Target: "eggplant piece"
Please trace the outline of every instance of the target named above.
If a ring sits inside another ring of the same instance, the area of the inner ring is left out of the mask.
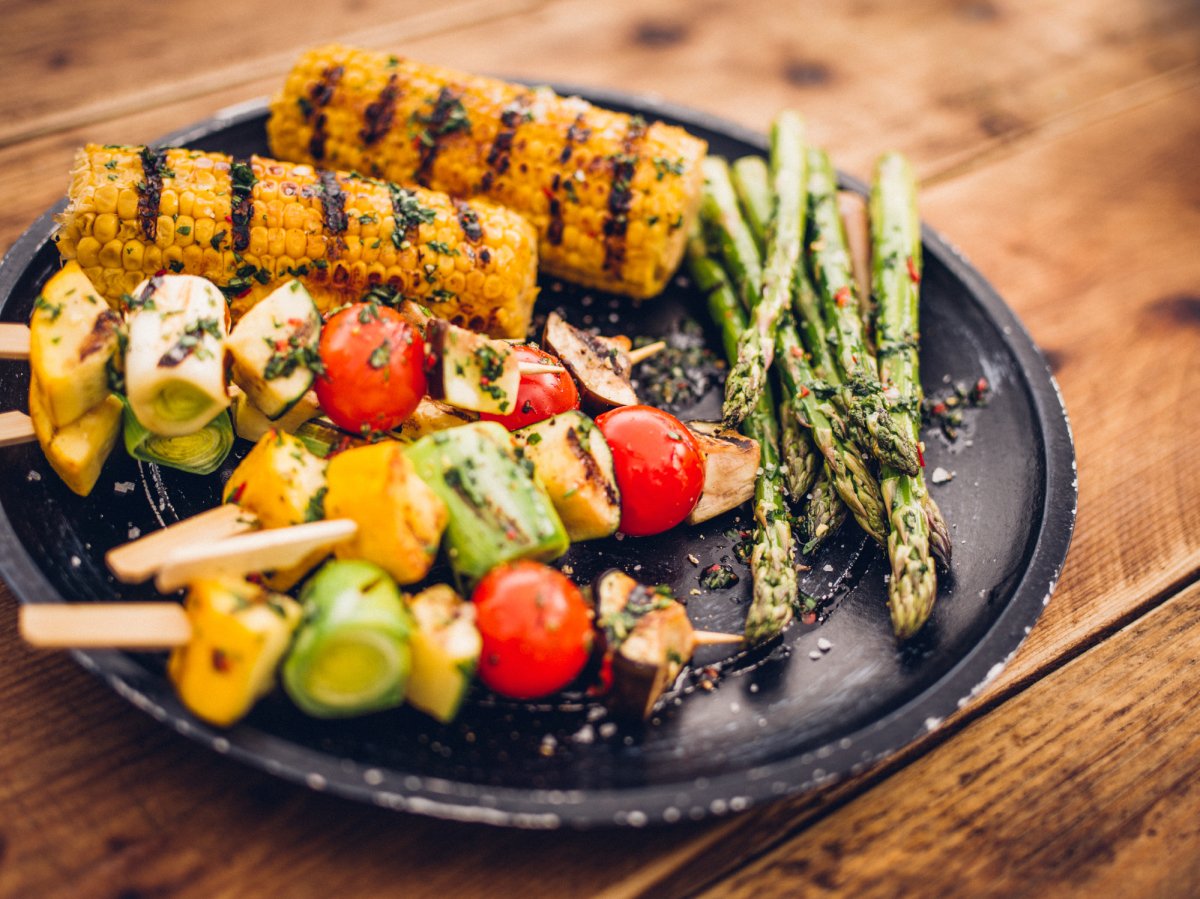
[[[757,441],[714,422],[693,421],[686,424],[697,440],[705,461],[705,479],[700,499],[686,519],[687,524],[695,524],[708,520],[735,508],[752,499],[761,461],[761,448]]]
[[[632,365],[628,357],[627,341],[599,337],[572,326],[556,313],[551,313],[547,319],[543,335],[543,342],[548,351],[559,357],[563,365],[577,381],[586,401],[591,405],[607,408],[637,404],[639,400],[630,382]]]
[[[619,571],[612,570],[602,573],[595,583],[597,620],[604,642],[604,652],[611,665],[612,684],[608,697],[610,706],[615,714],[643,720],[649,717],[661,696],[675,681],[695,650],[695,633],[684,607],[667,591],[648,587]]]

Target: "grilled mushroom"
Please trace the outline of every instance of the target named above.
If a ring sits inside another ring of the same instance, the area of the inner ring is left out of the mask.
[[[558,357],[578,383],[587,402],[593,406],[608,408],[639,403],[630,381],[631,363],[628,357],[628,339],[606,338],[590,334],[569,324],[558,313],[551,313],[547,319],[543,335],[543,342],[548,350]]]
[[[753,497],[761,454],[758,442],[713,422],[694,421],[686,424],[694,435],[705,458],[705,477],[703,489],[699,500],[686,520],[689,525],[708,520],[739,506]]]

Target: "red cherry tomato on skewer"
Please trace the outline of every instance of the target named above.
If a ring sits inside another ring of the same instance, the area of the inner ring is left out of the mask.
[[[642,405],[617,407],[597,417],[595,421],[608,443],[613,455],[615,474],[621,497],[620,531],[630,536],[644,536],[660,533],[681,523],[698,501],[704,484],[704,458],[692,433],[675,417],[659,409]]]
[[[418,331],[394,310],[374,304],[356,303],[333,315],[323,326],[318,350],[325,370],[316,380],[315,388],[322,410],[341,428],[356,432],[393,429],[411,415],[426,392],[426,378],[424,368],[424,343]]]
[[[500,422],[506,429],[513,431],[563,412],[580,408],[580,399],[578,390],[571,376],[564,370],[560,373],[546,373],[521,376],[515,411],[504,416],[486,413],[480,415],[480,419]],[[537,348],[526,345],[515,345],[512,350],[522,362],[558,365],[562,364],[558,358]]]
[[[575,585],[559,571],[537,562],[523,560],[496,567],[483,577],[472,594],[482,646],[478,670],[481,681],[496,693],[516,699],[533,699],[551,694],[566,686],[578,676],[590,658],[593,636],[591,608]]]

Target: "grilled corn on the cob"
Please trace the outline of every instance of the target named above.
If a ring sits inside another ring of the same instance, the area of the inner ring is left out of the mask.
[[[651,297],[662,289],[678,265],[703,184],[699,165],[707,144],[679,128],[599,108],[577,98],[562,98],[547,88],[532,88],[430,66],[376,52],[333,46],[311,50],[300,58],[271,106],[268,135],[272,152],[279,157],[362,172],[404,183],[417,183],[461,197],[484,196],[525,215],[538,229],[543,269],[568,280],[637,297]]]
[[[486,202],[461,202],[431,190],[402,188],[358,175],[331,172],[255,156],[237,159],[224,154],[177,149],[88,145],[77,156],[57,244],[64,259],[76,259],[104,297],[114,305],[146,277],[162,270],[205,276],[220,286],[230,301],[234,320],[287,279],[299,277],[323,311],[357,299],[373,288],[383,288],[419,300],[441,317],[499,336],[524,337],[536,294],[536,237],[530,225],[515,213]]]

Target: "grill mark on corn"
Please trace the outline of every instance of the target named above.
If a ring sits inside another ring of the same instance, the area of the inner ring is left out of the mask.
[[[608,201],[609,213],[605,220],[603,228],[605,251],[603,269],[620,278],[626,255],[626,237],[628,226],[628,214],[632,204],[631,182],[639,159],[638,150],[647,130],[646,122],[639,116],[633,116],[630,121],[620,152],[611,156],[612,180]]]
[[[243,251],[248,247],[250,224],[253,218],[252,190],[256,180],[250,159],[246,157],[234,158],[230,168],[230,173],[232,188],[231,220],[233,233],[233,250],[239,252]]]
[[[394,119],[396,101],[404,95],[398,84],[398,77],[396,73],[392,73],[375,101],[367,105],[364,111],[364,125],[358,134],[365,145],[370,146],[378,142],[390,132]]]
[[[484,235],[477,211],[471,208],[465,201],[455,199],[453,202],[457,217],[465,238],[473,243],[478,243],[483,239]]]
[[[419,163],[414,175],[415,181],[428,188],[431,170],[440,150],[443,139],[456,131],[470,128],[461,102],[462,92],[444,85],[432,102],[432,109],[427,117],[414,112],[414,123],[425,127],[417,133],[416,139],[419,149]]]
[[[585,126],[585,113],[579,113],[568,128],[565,138],[565,144],[560,155],[560,162],[564,164],[570,160],[575,145],[587,143],[591,135],[591,129]]]
[[[332,261],[339,258],[345,245],[341,235],[347,230],[348,220],[345,210],[346,195],[335,173],[327,170],[323,170],[318,173],[318,182],[315,186],[322,208],[322,221],[327,235],[326,244],[328,258]],[[346,271],[339,265],[333,272],[333,283],[339,283],[339,272],[341,272],[341,281],[345,281]]]
[[[511,151],[517,130],[522,123],[529,120],[528,110],[533,100],[533,92],[526,92],[519,95],[501,112],[500,119],[501,126],[492,142],[485,161],[491,170],[484,174],[480,188],[484,192],[490,191],[494,176],[506,174],[511,164]]]
[[[311,156],[318,161],[324,159],[325,153],[327,118],[323,108],[332,100],[334,92],[344,73],[344,66],[335,66],[324,69],[319,80],[310,88],[307,105],[302,107],[312,128],[308,149]]]
[[[143,147],[139,152],[144,180],[137,185],[138,201],[137,207],[140,224],[147,242],[155,242],[157,235],[157,218],[159,214],[164,174],[170,174],[165,164],[166,150]]]

